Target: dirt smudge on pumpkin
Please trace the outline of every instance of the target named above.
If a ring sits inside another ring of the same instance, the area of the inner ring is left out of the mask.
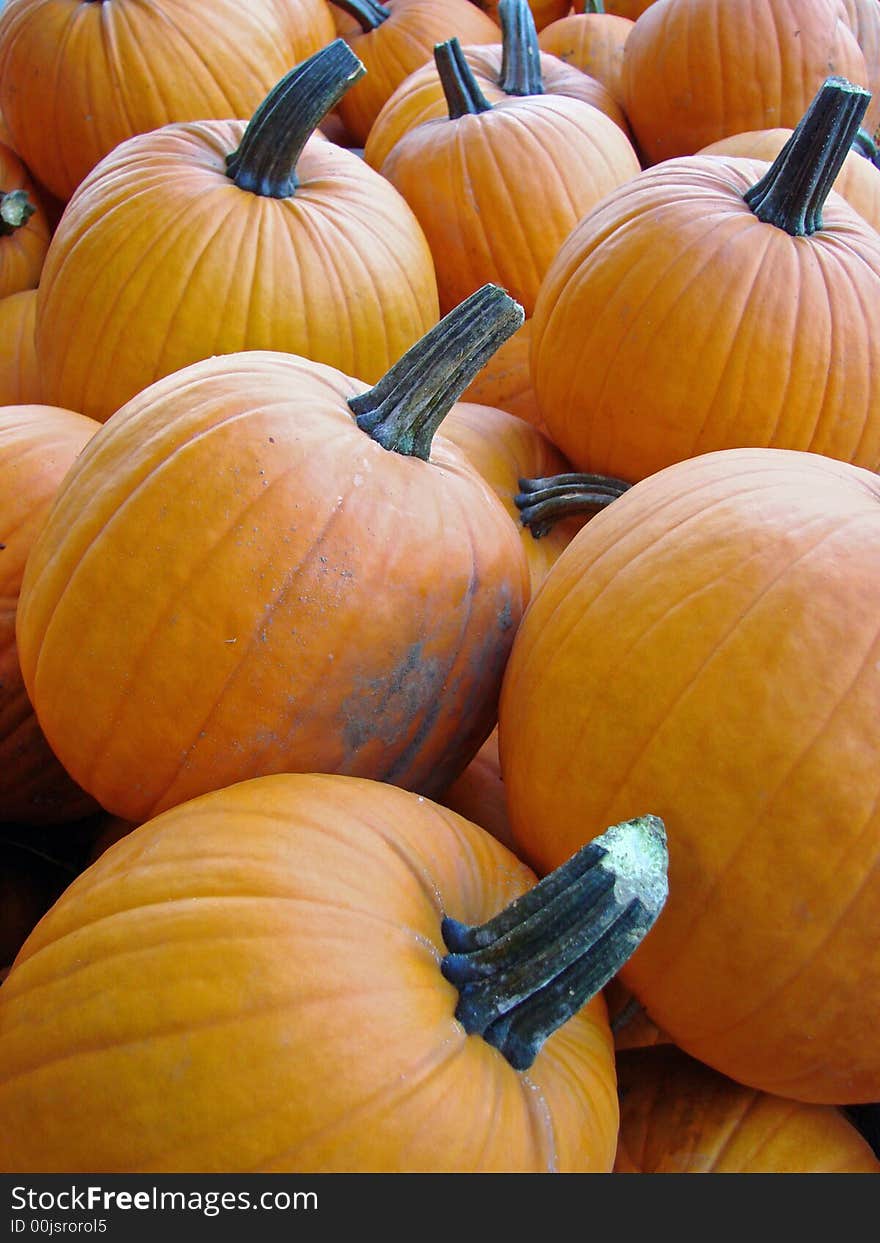
[[[347,750],[354,756],[371,741],[378,739],[387,746],[393,747],[411,730],[413,720],[426,709],[433,722],[439,710],[442,686],[446,670],[436,658],[424,659],[424,641],[419,641],[410,645],[400,661],[387,675],[371,678],[359,678],[341,706],[343,737]]]

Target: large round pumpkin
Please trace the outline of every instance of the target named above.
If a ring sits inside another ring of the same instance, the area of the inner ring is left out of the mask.
[[[641,481],[588,523],[567,546],[534,598],[517,636],[505,676],[499,718],[500,756],[516,850],[540,872],[553,868],[600,825],[652,808],[666,822],[670,852],[670,898],[655,930],[621,972],[622,979],[675,1044],[732,1078],[778,1095],[821,1103],[845,1104],[880,1100],[880,1049],[874,1036],[880,996],[880,964],[876,951],[880,847],[880,481],[874,473],[815,454],[743,448],[684,461]]]
[[[529,997],[551,993],[565,952],[547,926],[530,942],[512,901],[523,896],[534,924],[542,913],[540,888],[527,868],[485,832],[450,811],[394,787],[357,779],[310,774],[264,777],[196,799],[136,829],[108,850],[71,885],[25,943],[0,993],[0,1167],[3,1171],[202,1172],[609,1172],[613,1161],[618,1122],[613,1049],[603,1000],[550,1001],[558,1026],[539,1036],[529,1064],[517,1067],[505,1036],[472,1026],[474,991],[459,980],[473,958],[460,939],[487,934],[501,966],[518,966],[519,995],[492,970],[496,1011],[523,1034],[539,1031],[544,1015],[528,1016]],[[586,915],[562,921],[570,933],[585,936],[581,957],[588,968],[602,953],[592,948],[600,911],[617,909],[613,893],[608,904],[579,901]],[[596,847],[582,878],[617,883],[612,850]],[[654,882],[663,890],[662,842],[655,838]],[[488,921],[502,919],[509,932],[503,947]],[[619,826],[631,852],[638,826]]]
[[[41,395],[38,365],[34,337],[37,289],[27,289],[0,299],[0,405],[39,404]]]
[[[298,356],[256,351],[205,360],[152,385],[107,422],[72,471],[28,562],[16,624],[25,682],[41,723],[64,764],[107,810],[136,822],[199,793],[271,771],[329,771],[376,778],[432,794],[456,778],[494,726],[501,674],[530,588],[521,537],[501,502],[449,441],[432,432],[455,398],[473,354],[523,321],[520,307],[491,287],[441,322],[375,386]]]

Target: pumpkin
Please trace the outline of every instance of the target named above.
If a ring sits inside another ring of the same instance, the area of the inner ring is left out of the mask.
[[[663,824],[651,817],[607,831],[544,886],[494,838],[448,810],[382,783],[322,774],[280,775],[249,780],[178,807],[129,833],[77,879],[28,938],[0,991],[0,1170],[122,1172],[608,1172],[613,1161],[618,1121],[613,1050],[599,983],[650,929],[666,895]]]
[[[864,219],[876,229],[880,228],[880,168],[853,147],[846,155],[833,187]],[[778,128],[749,132],[731,136],[708,145],[698,154],[727,155],[773,162],[793,133],[789,128]]]
[[[584,212],[640,170],[636,154],[620,128],[598,110],[580,100],[551,94],[508,97],[492,105],[483,95],[458,43],[454,39],[435,48],[435,57],[447,102],[448,117],[424,122],[402,135],[382,164],[381,172],[405,198],[425,231],[435,262],[441,311],[450,309],[487,280],[507,288],[530,316],[543,277],[556,252]]]
[[[542,51],[527,0],[502,0],[498,10],[501,24],[500,41],[461,47],[462,54],[487,102],[494,104],[510,96],[556,94],[588,102],[607,115],[630,137],[628,126],[623,110],[606,86],[558,57]],[[405,133],[427,120],[448,117],[448,103],[436,64],[433,58],[404,79],[384,104],[371,128],[364,147],[364,157],[373,168],[380,169],[393,147]]]
[[[880,1162],[854,1125],[834,1105],[809,1105],[768,1094],[737,1084],[668,1045],[620,1054],[617,1060],[621,1118],[614,1173],[691,1174],[880,1173]]]
[[[484,829],[505,846],[516,851],[506,811],[505,797],[498,750],[498,734],[496,726],[467,767],[451,786],[439,796],[440,803]]]
[[[37,286],[49,243],[49,224],[36,187],[25,166],[13,150],[0,144],[0,299]]]
[[[23,683],[15,635],[17,606],[26,561],[62,482],[80,452],[101,425],[72,411],[38,405],[0,406],[0,821],[18,821],[31,824],[47,824],[72,821],[94,810],[94,801],[76,785],[51,750],[39,726]]]
[[[762,446],[807,450],[875,469],[880,463],[877,379],[880,371],[880,235],[831,189],[863,114],[867,94],[853,85],[829,78],[774,165],[729,157],[693,155],[647,169],[611,193],[572,230],[545,274],[533,315],[530,362],[533,386],[548,434],[577,470],[636,481],[678,460],[722,448]]]
[[[625,110],[644,163],[651,164],[691,153],[722,137],[750,130],[795,126],[823,81],[830,75],[843,77],[861,86],[868,86],[865,58],[837,0],[703,0],[657,0],[637,21],[626,43],[623,60]]]
[[[540,30],[549,23],[562,17],[569,11],[570,5],[569,0],[527,0],[536,28]],[[479,7],[491,15],[495,21],[501,23],[502,19],[503,0],[471,0],[478,3]]]
[[[37,291],[30,288],[0,299],[0,405],[40,404],[40,384],[34,337]]]
[[[530,357],[531,321],[529,318],[486,362],[463,394],[463,400],[502,409],[530,423],[540,431],[545,431],[531,380]]]
[[[316,124],[364,68],[339,38],[279,81],[251,121],[216,121],[174,125],[127,140],[101,162],[76,192],[52,240],[40,286],[35,334],[45,401],[74,408],[102,421],[155,380],[202,358],[249,349],[272,349],[305,355],[373,383],[439,318],[434,266],[423,232],[401,196],[354,153],[313,134]]]
[[[566,14],[543,28],[539,35],[539,45],[544,52],[554,55],[602,83],[625,110],[625,97],[622,78],[624,45],[633,27],[633,20],[606,11],[601,0],[588,0],[582,11]]]
[[[456,444],[497,495],[520,530],[522,543],[529,568],[531,594],[536,591],[559,554],[587,519],[583,513],[574,514],[561,520],[545,538],[536,538],[523,522],[516,501],[522,477],[553,476],[566,470],[567,463],[557,449],[532,425],[502,410],[461,400],[443,420],[442,429],[444,437]]]
[[[22,670],[41,724],[68,770],[113,814],[138,822],[183,800],[246,778],[279,771],[343,772],[395,783],[431,795],[457,778],[494,726],[501,675],[528,593],[528,572],[519,532],[501,502],[437,427],[482,359],[522,321],[522,309],[502,291],[490,285],[448,316],[400,359],[375,386],[298,356],[258,351],[205,360],[152,385],[108,421],[71,472],[28,563],[16,622]]]
[[[880,7],[875,0],[841,0],[842,6],[864,56],[866,64],[866,77],[863,84],[871,91],[872,97],[865,115],[864,125],[870,135],[875,136],[880,128],[880,53]]]
[[[498,29],[492,19],[468,0],[357,0],[333,0],[333,13],[337,32],[345,38],[366,68],[366,75],[339,101],[338,112],[345,127],[359,145],[363,146],[381,108],[392,93],[408,75],[430,60],[434,44],[455,36],[467,44],[493,43],[498,39]]]
[[[875,917],[880,895],[880,822],[876,723],[880,709],[880,483],[875,473],[813,453],[743,448],[706,454],[669,467],[634,485],[580,530],[551,569],[522,622],[506,669],[498,717],[501,767],[516,850],[541,875],[564,859],[600,825],[650,805],[666,824],[670,855],[670,898],[650,938],[621,970],[621,980],[676,1045],[732,1079],[767,1092],[812,1103],[845,1104],[880,1100],[880,1051],[874,1036],[880,993]]]
[[[17,152],[38,179],[64,203],[98,161],[126,138],[175,122],[249,117],[278,78],[332,40],[335,30],[326,0],[213,0],[207,7],[202,0],[114,0],[110,3],[58,3],[54,0],[19,0],[0,12],[0,106]]]

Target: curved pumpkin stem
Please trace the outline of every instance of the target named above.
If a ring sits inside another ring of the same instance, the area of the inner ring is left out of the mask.
[[[498,286],[487,284],[463,301],[408,350],[372,389],[347,401],[359,426],[386,449],[428,461],[434,434],[447,413],[488,359],[524,322],[524,309]]]
[[[26,191],[19,189],[4,193],[0,191],[0,236],[8,236],[27,222],[37,209],[31,202]]]
[[[544,94],[540,57],[541,53],[535,21],[528,0],[499,0],[498,13],[502,34],[502,61],[499,86],[507,95],[522,96]]]
[[[880,166],[880,151],[874,138],[860,126],[852,143],[853,149],[876,166]]]
[[[288,198],[294,194],[298,184],[296,165],[305,145],[321,121],[351,86],[366,72],[365,67],[342,38],[338,38],[294,68],[280,80],[256,110],[245,131],[238,149],[226,157],[227,174],[239,188],[267,197]]]
[[[455,1014],[469,1034],[478,1034],[501,1051],[515,1069],[528,1069],[547,1037],[585,1005],[618,972],[653,925],[665,903],[668,891],[668,854],[663,820],[650,815],[617,824],[581,848],[571,859],[485,924],[469,926],[448,918],[442,921],[441,931],[449,952],[440,963],[443,976],[457,987],[460,995]]]
[[[434,57],[447,105],[449,119],[454,120],[469,114],[474,115],[491,110],[492,106],[485,98],[464,55],[458,38],[454,37],[447,41],[434,46]]]
[[[744,194],[744,200],[759,219],[783,229],[792,236],[808,236],[822,228],[822,208],[857,134],[871,96],[870,92],[839,77],[829,77],[819,90],[808,109],[766,174]]]
[[[356,20],[365,34],[375,29],[391,16],[391,11],[377,0],[331,0],[332,3]]]
[[[528,528],[536,540],[548,533],[556,522],[568,517],[593,513],[609,504],[633,485],[617,478],[594,474],[571,472],[548,477],[519,480],[520,492],[513,498],[519,510],[521,523]]]

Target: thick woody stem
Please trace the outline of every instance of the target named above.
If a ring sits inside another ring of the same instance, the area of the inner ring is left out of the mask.
[[[568,517],[594,513],[622,495],[633,485],[619,479],[590,473],[571,472],[548,477],[519,480],[520,492],[513,498],[520,511],[520,519],[536,540],[548,534],[556,522]]]

